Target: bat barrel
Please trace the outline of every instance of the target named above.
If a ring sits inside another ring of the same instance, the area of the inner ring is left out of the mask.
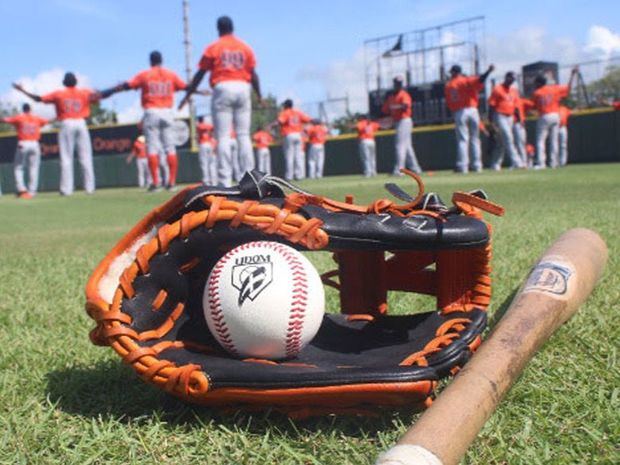
[[[606,245],[598,234],[588,229],[579,228],[566,231],[549,247],[538,261],[501,320],[473,357],[432,405],[394,447],[380,457],[376,465],[456,465],[491,414],[532,357],[558,327],[571,317],[592,291],[603,272],[608,254]]]

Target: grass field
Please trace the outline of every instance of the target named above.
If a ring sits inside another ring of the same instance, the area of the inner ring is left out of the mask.
[[[123,233],[151,208],[168,198],[166,193],[147,195],[136,189],[112,189],[89,196],[79,193],[68,199],[54,194],[42,194],[32,201],[20,201],[8,195],[0,198],[0,463],[40,464],[45,463],[84,464],[90,463],[269,464],[369,464],[416,420],[416,414],[390,413],[375,418],[331,417],[294,422],[278,414],[238,414],[230,417],[175,401],[139,380],[110,349],[91,346],[87,332],[94,326],[83,310],[85,282],[91,270]],[[610,249],[610,263],[601,284],[575,318],[563,327],[533,360],[471,448],[464,464],[620,464],[620,379],[618,359],[620,336],[620,164],[575,166],[553,171],[485,173],[465,177],[446,172],[424,177],[428,190],[438,192],[446,202],[453,191],[483,187],[493,200],[506,206],[505,218],[489,217],[494,229],[494,295],[490,318],[517,288],[538,255],[565,229],[577,226],[593,227],[605,237]],[[381,187],[388,178],[340,177],[302,183],[306,189],[341,200],[346,193],[354,193],[359,203],[386,196]],[[428,300],[400,298],[396,310]],[[321,271],[328,266],[325,254],[311,257]],[[402,181],[406,189],[414,189],[407,180]]]

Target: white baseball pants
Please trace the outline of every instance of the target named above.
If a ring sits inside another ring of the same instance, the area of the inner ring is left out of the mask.
[[[361,139],[359,142],[359,151],[361,162],[362,163],[364,176],[369,177],[377,175],[376,164],[376,144],[374,139]]]
[[[495,123],[499,130],[499,138],[495,146],[493,155],[492,168],[496,170],[502,169],[501,168],[505,155],[508,154],[512,168],[520,168],[524,166],[518,154],[515,144],[513,134],[514,119],[512,115],[507,115],[499,113],[495,113]]]
[[[82,171],[85,191],[88,193],[93,193],[95,189],[95,181],[93,165],[91,139],[84,119],[66,119],[61,122],[58,137],[60,157],[60,192],[65,195],[71,195],[74,190],[73,157],[75,149],[77,149],[78,158]]]
[[[271,174],[271,162],[270,151],[267,147],[265,148],[257,148],[256,154],[258,169],[260,171],[267,174]]]
[[[305,166],[304,153],[302,149],[302,141],[300,133],[291,133],[285,136],[284,141],[283,140],[286,167],[285,168],[285,179],[290,180],[295,179],[299,180],[305,178]]]
[[[217,152],[218,174],[218,185],[226,187],[232,185],[233,171],[233,161],[230,148],[231,130],[234,126],[239,147],[239,158],[244,162],[243,168],[254,167],[251,138],[250,137],[251,113],[251,85],[244,81],[225,81],[217,84],[213,89],[212,102],[212,112],[216,137],[218,141]]]
[[[311,144],[309,149],[308,158],[308,174],[309,178],[323,178],[324,161],[324,157],[325,151],[324,144]]]
[[[477,171],[482,171],[482,164],[480,138],[480,128],[479,130],[480,119],[478,109],[473,107],[469,107],[456,111],[454,114],[456,138],[457,138],[457,152],[456,171],[467,173],[471,165],[472,170]]]
[[[212,145],[207,143],[208,144],[200,144],[198,157],[202,175],[202,183],[205,185],[216,186],[218,181],[217,174],[217,158],[214,152]]]
[[[16,189],[18,193],[27,191],[32,194],[36,194],[38,187],[39,174],[41,154],[40,146],[38,141],[19,141],[17,147],[14,162],[14,173]],[[28,169],[28,176],[29,180],[27,189],[24,177],[24,167],[27,163]]]
[[[141,188],[147,187],[152,182],[148,165],[148,160],[145,156],[144,158],[136,158],[136,162],[138,181],[138,186]]]
[[[524,167],[527,167],[528,163],[528,159],[526,150],[527,136],[525,126],[523,123],[514,122],[513,127],[513,138],[515,143],[515,147],[521,160]]]
[[[549,113],[540,116],[537,122],[536,131],[536,163],[537,167],[545,167],[547,163],[550,167],[554,168],[558,166],[558,143],[559,113]],[[547,159],[546,146],[547,138],[549,138],[550,152],[548,162]]]
[[[558,131],[559,143],[559,162],[560,166],[566,166],[568,159],[568,135],[567,126],[560,126]]]
[[[244,172],[242,168],[241,161],[239,155],[239,147],[237,139],[230,138],[230,152],[231,156],[232,166],[233,179],[238,183],[241,179]]]
[[[413,126],[412,119],[410,118],[403,118],[396,123],[395,145],[396,157],[396,162],[394,167],[393,174],[398,175],[400,174],[400,169],[405,167],[417,173],[421,173],[422,171],[419,165],[412,143],[411,134]]]
[[[174,118],[174,111],[170,108],[151,108],[145,110],[143,121],[143,128],[146,141],[147,154],[150,156],[156,154],[160,154],[163,148],[163,154],[160,155],[160,163],[161,161],[161,155],[165,159],[167,154],[176,153],[176,148],[174,142],[173,130]]]

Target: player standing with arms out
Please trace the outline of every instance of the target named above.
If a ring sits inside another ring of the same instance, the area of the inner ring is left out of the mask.
[[[317,119],[311,121],[312,124],[306,129],[310,146],[308,156],[308,174],[309,178],[322,178],[324,169],[325,147],[325,143],[329,132],[328,128]]]
[[[202,80],[207,72],[210,72],[210,84],[213,89],[212,102],[212,114],[214,119],[215,133],[218,144],[217,152],[218,166],[218,184],[227,187],[232,184],[233,168],[230,147],[230,133],[234,126],[239,146],[240,159],[253,168],[253,153],[250,135],[251,117],[251,92],[253,88],[260,102],[262,100],[259,79],[255,71],[256,59],[253,51],[248,45],[233,34],[234,30],[232,19],[224,15],[216,20],[219,39],[206,48],[198,65],[199,69],[194,76],[185,97],[179,106],[180,109],[187,102]]]
[[[400,170],[406,167],[412,171],[419,174],[422,172],[412,145],[412,100],[410,95],[403,87],[403,76],[396,76],[393,80],[393,91],[387,98],[382,107],[382,113],[390,115],[396,129],[395,140],[395,145],[396,159],[392,175],[397,176],[403,175]]]
[[[568,85],[548,85],[546,77],[542,75],[538,75],[535,79],[535,85],[536,89],[533,93],[531,98],[539,115],[536,128],[536,162],[533,169],[545,169],[547,162],[546,145],[548,136],[550,140],[550,153],[549,166],[553,168],[558,167],[558,132],[560,120],[559,109],[561,100],[569,95],[573,80],[578,71],[576,66],[571,72]]]
[[[82,170],[85,192],[91,195],[95,190],[95,179],[93,165],[91,140],[85,119],[90,116],[90,104],[104,97],[91,89],[77,88],[77,79],[74,73],[66,72],[63,81],[64,88],[42,96],[28,92],[20,84],[13,84],[14,88],[38,102],[54,104],[60,127],[58,138],[60,157],[60,195],[71,195],[74,190],[73,161],[74,152],[76,148],[78,157]]]
[[[256,147],[256,151],[257,169],[266,174],[271,174],[271,156],[269,147],[272,142],[273,144],[273,137],[269,131],[269,126],[267,125],[253,135],[253,140]]]
[[[568,120],[571,115],[571,111],[568,107],[561,105],[559,108],[559,128],[558,132],[559,144],[559,162],[560,166],[566,166],[568,159],[568,127],[567,129]]]
[[[479,76],[464,76],[460,65],[453,65],[450,70],[451,79],[446,83],[444,91],[447,105],[454,117],[457,142],[457,158],[455,172],[466,173],[471,169],[476,172],[482,171],[482,163],[479,128],[480,118],[478,110],[479,95],[489,74],[494,70],[494,65],[490,65],[486,72]]]
[[[217,185],[217,159],[214,152],[213,127],[214,126],[204,121],[204,117],[200,116],[198,119],[198,123],[196,129],[199,145],[199,151],[198,155],[202,176],[202,183],[205,185],[213,186]]]
[[[304,151],[302,145],[302,135],[303,125],[310,122],[311,118],[300,110],[293,107],[293,101],[287,98],[282,105],[283,108],[274,124],[279,124],[281,135],[283,138],[283,149],[285,157],[285,179],[290,180],[295,179],[299,180],[305,178],[305,162]]]
[[[130,164],[135,157],[136,161],[136,165],[138,178],[138,186],[141,188],[147,187],[151,182],[151,178],[148,169],[148,165],[145,139],[144,135],[140,135],[135,140],[130,154],[126,159],[126,163]]]
[[[39,142],[40,138],[40,129],[48,123],[48,120],[32,114],[30,105],[26,103],[22,107],[23,113],[10,117],[0,118],[0,121],[14,126],[17,132],[17,146],[14,161],[14,173],[16,189],[18,197],[24,199],[28,199],[37,194],[41,153]],[[29,180],[27,189],[24,179],[24,166],[27,162],[28,168],[28,176]]]
[[[171,190],[176,190],[176,179],[178,167],[178,160],[175,147],[173,133],[174,114],[173,110],[174,100],[174,92],[186,89],[187,85],[176,73],[162,66],[163,60],[160,51],[152,51],[149,58],[151,67],[135,75],[132,79],[110,89],[101,92],[102,97],[107,97],[117,92],[135,89],[141,89],[141,101],[144,111],[143,126],[146,142],[149,168],[153,182],[149,187],[149,191],[154,191],[160,189],[159,170],[159,152],[162,148],[165,152],[170,172],[166,189]]]
[[[506,152],[508,154],[511,164],[511,168],[521,168],[525,166],[518,154],[514,141],[513,131],[515,115],[517,111],[517,103],[520,98],[518,90],[513,85],[515,81],[515,77],[514,72],[508,72],[505,76],[504,82],[495,86],[488,100],[490,111],[490,119],[495,123],[499,130],[499,142],[495,148],[491,168],[499,172]]]
[[[376,152],[375,133],[380,129],[380,125],[376,122],[368,119],[367,115],[360,115],[355,126],[358,136],[360,159],[362,163],[365,177],[377,176],[376,159]]]

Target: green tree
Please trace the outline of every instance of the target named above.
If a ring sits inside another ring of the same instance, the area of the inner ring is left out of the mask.
[[[8,105],[4,103],[0,103],[0,118],[11,116],[17,112],[15,108]],[[12,131],[14,129],[13,126],[5,123],[0,123],[0,132]]]
[[[272,122],[277,118],[278,110],[276,97],[270,94],[263,98],[263,104],[259,105],[255,94],[252,92],[252,118],[251,129],[252,133]]]
[[[591,102],[602,103],[609,103],[610,100],[620,100],[620,66],[611,66],[607,68],[606,74],[602,78],[592,82],[587,87]]]
[[[102,108],[100,101],[91,104],[91,114],[87,121],[89,125],[116,124],[118,120],[117,119],[117,115],[115,111]]]

